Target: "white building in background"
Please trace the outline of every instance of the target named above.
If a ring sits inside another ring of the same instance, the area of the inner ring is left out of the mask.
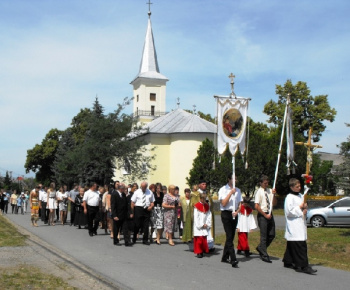
[[[159,182],[165,185],[173,184],[179,186],[181,194],[187,185],[186,180],[192,167],[193,160],[197,155],[197,151],[202,142],[207,138],[213,142],[216,135],[216,125],[203,119],[196,115],[187,112],[178,108],[166,114],[166,84],[168,80],[165,76],[160,73],[154,41],[150,16],[151,12],[148,12],[149,18],[139,73],[131,83],[133,87],[133,113],[145,127],[148,133],[143,136],[147,144],[147,149],[155,148],[155,151],[148,150],[148,154],[153,154],[155,158],[152,165],[156,166],[156,170],[148,173],[147,180],[149,184]],[[116,170],[115,176],[115,180],[125,180],[129,173],[126,169]],[[134,180],[134,182],[140,183],[142,180]]]

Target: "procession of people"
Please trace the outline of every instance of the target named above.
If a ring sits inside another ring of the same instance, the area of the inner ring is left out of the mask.
[[[88,186],[81,186],[75,183],[69,192],[66,185],[57,187],[53,182],[47,187],[38,184],[31,192],[17,195],[15,191],[11,195],[1,188],[1,209],[3,213],[8,213],[8,204],[12,204],[12,214],[24,213],[26,209],[25,203],[27,198],[29,205],[31,226],[38,227],[39,216],[44,225],[54,226],[60,221],[61,225],[69,224],[79,229],[86,228],[90,237],[97,235],[99,229],[103,229],[105,234],[109,234],[113,245],[131,247],[139,242],[147,246],[151,244],[161,245],[164,236],[168,245],[175,246],[175,232],[182,243],[188,244],[195,257],[200,258],[215,252],[215,217],[213,196],[207,189],[207,181],[203,179],[191,190],[185,187],[183,196],[179,192],[179,188],[174,185],[164,186],[160,182],[149,185],[147,181],[127,185],[116,180],[112,185],[99,185],[95,182],[91,182]],[[249,258],[251,254],[248,238],[250,232],[257,228],[253,215],[253,207],[257,212],[257,221],[260,231],[260,242],[256,249],[262,261],[272,263],[267,251],[275,237],[275,225],[272,208],[276,205],[275,189],[269,189],[269,178],[263,174],[260,178],[259,186],[254,195],[254,208],[250,203],[253,198],[248,195],[243,197],[241,191],[236,185],[238,181],[231,172],[227,177],[227,184],[221,187],[218,193],[218,201],[220,206],[221,218],[226,238],[222,253],[221,262],[230,264],[234,268],[238,268],[238,262],[236,254],[243,255]],[[306,213],[307,205],[302,198],[300,181],[292,178],[290,182],[290,192],[285,201],[286,231],[285,237],[287,241],[286,251],[283,259],[284,267],[308,274],[315,274],[317,270],[312,269],[308,263],[306,237],[306,225],[303,217]],[[234,239],[236,231],[238,235],[238,243],[235,252]],[[66,219],[70,210],[70,221]]]

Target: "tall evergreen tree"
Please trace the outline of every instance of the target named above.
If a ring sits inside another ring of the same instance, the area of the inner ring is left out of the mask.
[[[5,189],[10,189],[12,184],[12,180],[11,179],[8,171],[6,171],[6,174],[4,180],[4,185]]]
[[[79,169],[79,160],[77,152],[78,152],[75,139],[73,135],[73,131],[72,128],[68,128],[62,133],[62,137],[60,140],[55,157],[52,168],[55,177],[55,181],[59,184],[66,184],[70,188],[73,183],[81,183],[82,181],[78,177],[77,173]]]
[[[146,166],[149,171],[154,169],[150,163],[154,156],[145,154],[144,140],[138,137],[143,134],[140,127],[135,126],[132,116],[122,113],[124,106],[120,105],[114,112],[106,115],[103,107],[96,98],[92,109],[83,109],[72,119],[72,127],[68,128],[63,135],[56,155],[53,167],[56,179],[68,183],[78,181],[84,183],[95,181],[101,184],[109,183],[114,175],[115,169],[124,166],[124,159],[130,162],[130,174],[127,178],[144,178],[147,173],[144,169]]]

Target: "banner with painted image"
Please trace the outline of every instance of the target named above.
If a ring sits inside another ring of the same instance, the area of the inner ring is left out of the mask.
[[[238,98],[221,97],[217,97],[217,112],[218,120],[217,133],[217,146],[219,154],[223,154],[228,144],[231,155],[235,155],[238,145],[242,154],[244,153],[246,144],[246,133],[247,115],[249,99],[237,97]]]

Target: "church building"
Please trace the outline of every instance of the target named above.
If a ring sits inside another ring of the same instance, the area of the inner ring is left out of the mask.
[[[149,149],[154,148],[154,151],[148,150],[155,158],[152,163],[157,169],[149,171],[146,180],[149,184],[159,182],[166,186],[173,184],[180,187],[180,194],[187,186],[186,181],[194,159],[197,155],[197,151],[202,142],[207,138],[213,141],[216,133],[216,125],[201,118],[195,114],[189,113],[180,108],[174,109],[167,113],[166,110],[166,86],[168,79],[160,73],[155,46],[151,22],[151,13],[149,10],[148,15],[148,23],[141,62],[139,71],[136,77],[132,80],[131,84],[133,87],[133,114],[144,127],[147,133],[143,136]],[[127,169],[116,170],[115,180],[124,180],[129,173]],[[133,180],[139,184],[143,180]]]

